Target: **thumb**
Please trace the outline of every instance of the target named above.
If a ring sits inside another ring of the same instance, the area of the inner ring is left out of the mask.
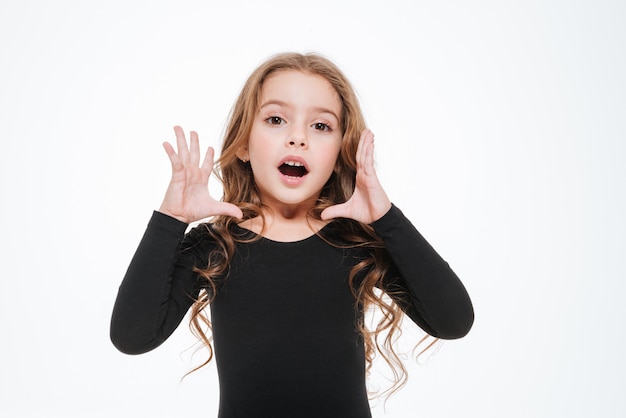
[[[347,211],[347,206],[345,202],[341,204],[333,205],[323,210],[320,216],[322,220],[327,220],[339,217],[343,217]]]
[[[231,216],[236,218],[239,219],[243,218],[243,214],[240,208],[233,204],[224,202],[219,202],[219,206],[218,207],[219,211],[219,215]]]

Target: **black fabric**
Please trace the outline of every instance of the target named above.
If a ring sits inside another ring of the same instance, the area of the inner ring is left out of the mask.
[[[363,341],[355,325],[362,315],[348,286],[348,273],[355,264],[367,256],[366,250],[337,248],[315,235],[301,241],[285,243],[262,238],[254,242],[238,244],[226,278],[219,281],[217,294],[211,306],[214,346],[220,385],[219,417],[370,417],[365,382],[365,365]],[[205,229],[211,225],[200,225],[184,235],[187,225],[155,211],[120,288],[111,320],[111,339],[120,352],[139,354],[153,349],[167,339],[180,323],[202,286],[202,282],[192,267],[205,267],[207,256],[215,246]],[[474,318],[471,302],[465,288],[455,274],[395,206],[384,216],[371,225],[383,240],[393,263],[386,289],[402,289],[411,296],[403,303],[406,314],[430,335],[447,339],[463,337],[469,330]],[[320,232],[333,239],[332,222]],[[246,230],[236,227],[235,233],[245,234]]]

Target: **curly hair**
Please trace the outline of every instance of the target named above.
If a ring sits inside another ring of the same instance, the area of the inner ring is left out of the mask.
[[[231,111],[226,129],[220,158],[216,162],[214,172],[222,184],[224,192],[222,200],[236,205],[242,210],[244,220],[259,217],[265,226],[260,195],[255,184],[251,167],[238,158],[237,151],[247,146],[254,119],[258,110],[263,83],[270,75],[279,71],[299,71],[324,77],[338,93],[341,101],[341,147],[333,173],[323,188],[315,206],[308,213],[307,219],[321,220],[321,212],[327,207],[347,201],[353,194],[356,178],[356,153],[361,133],[366,126],[355,91],[348,80],[335,64],[326,58],[316,54],[283,53],[274,56],[263,63],[249,76]],[[349,277],[349,283],[357,306],[364,311],[376,306],[382,314],[379,321],[370,330],[361,316],[356,325],[363,337],[368,374],[377,352],[393,370],[394,382],[386,392],[393,393],[405,384],[407,377],[406,370],[393,344],[401,333],[402,305],[407,295],[395,294],[388,288],[385,293],[378,290],[384,288],[382,281],[391,265],[382,242],[370,226],[356,221],[341,218],[332,220],[341,243],[329,241],[323,237],[330,245],[345,246],[346,241],[352,247],[364,248],[369,257],[354,266]],[[207,267],[196,271],[206,280],[205,288],[200,294],[192,307],[190,328],[209,350],[209,359],[191,371],[197,370],[210,362],[213,356],[213,349],[207,331],[211,326],[210,320],[205,311],[217,293],[216,279],[227,274],[228,266],[235,250],[235,244],[242,241],[241,237],[234,237],[230,227],[238,220],[228,216],[216,216],[207,230],[217,244],[216,249],[209,255]]]

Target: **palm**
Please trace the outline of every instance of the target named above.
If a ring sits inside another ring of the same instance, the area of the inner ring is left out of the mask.
[[[208,181],[212,171],[214,151],[210,146],[201,165],[198,135],[191,131],[189,147],[181,127],[176,126],[174,130],[176,135],[178,154],[167,141],[163,145],[170,159],[172,167],[172,177],[162,204],[159,211],[188,223],[212,216],[219,215],[226,215],[240,218],[242,214],[240,209],[234,205],[216,200],[209,194]]]
[[[371,131],[365,130],[361,136],[356,156],[357,164],[357,169],[355,189],[353,194],[349,200],[345,203],[329,207],[322,212],[322,219],[329,219],[339,217],[350,218],[366,224],[370,224],[384,215],[391,208],[391,203],[380,183],[376,175],[374,167],[374,136]]]

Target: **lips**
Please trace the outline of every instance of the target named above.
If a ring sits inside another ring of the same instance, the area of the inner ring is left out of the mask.
[[[299,157],[290,156],[283,159],[277,169],[284,175],[288,177],[301,178],[308,174],[309,171],[307,167],[306,163],[303,159]]]

